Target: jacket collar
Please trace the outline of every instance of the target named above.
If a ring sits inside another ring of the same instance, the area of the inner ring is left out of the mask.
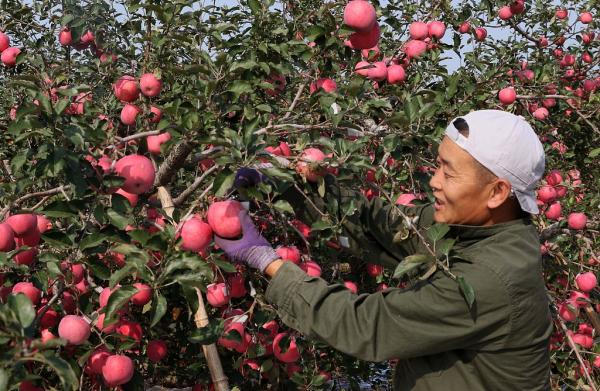
[[[450,238],[457,237],[461,240],[469,240],[476,239],[480,240],[484,238],[493,236],[503,231],[517,229],[525,228],[533,224],[532,220],[528,217],[525,217],[520,219],[510,221],[504,223],[486,226],[474,226],[450,224],[448,225],[450,230],[446,236]]]

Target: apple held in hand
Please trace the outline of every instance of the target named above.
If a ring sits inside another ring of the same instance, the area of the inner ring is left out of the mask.
[[[238,236],[242,233],[242,229],[238,214],[244,209],[243,205],[240,202],[232,200],[233,201],[214,202],[209,206],[207,214],[207,220],[214,233],[225,238],[234,238]]]

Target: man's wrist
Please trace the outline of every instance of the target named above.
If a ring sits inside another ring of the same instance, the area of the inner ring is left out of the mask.
[[[277,272],[284,262],[281,258],[279,258],[272,262],[265,268],[264,273],[265,274],[272,278]]]

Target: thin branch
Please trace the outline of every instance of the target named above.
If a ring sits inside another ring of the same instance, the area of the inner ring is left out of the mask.
[[[565,324],[561,318],[557,318],[560,324],[564,334],[567,338],[571,347],[575,354],[578,361],[579,361],[581,368],[585,374],[589,385],[593,391],[597,391],[597,387],[592,379],[587,367],[584,362],[580,354],[579,350],[573,340]]]
[[[174,206],[179,206],[191,195],[199,188],[207,177],[219,168],[219,167],[215,165],[204,172],[201,176],[197,178],[191,186],[190,186],[177,197],[173,200]]]
[[[12,206],[18,205],[22,202],[32,198],[50,196],[62,193],[66,190],[70,189],[70,185],[61,185],[60,187],[45,191],[27,194],[13,201],[6,206],[0,213],[0,221],[4,220],[5,216],[9,211]]]
[[[304,90],[310,81],[315,71],[314,68],[309,71],[305,81],[304,82],[300,87],[294,99],[294,100],[290,106],[287,113],[284,115],[283,119],[287,119],[290,115],[291,116],[293,111],[297,105],[302,95]]]
[[[520,28],[513,20],[509,19],[508,22],[512,27],[524,37],[529,40],[537,44],[538,46],[541,41],[540,37],[539,39],[532,36],[525,31]]]

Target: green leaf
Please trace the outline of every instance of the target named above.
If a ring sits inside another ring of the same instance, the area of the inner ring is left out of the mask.
[[[600,148],[598,148],[593,150],[589,153],[589,157],[594,158],[598,156],[599,154],[600,156]]]
[[[30,299],[24,293],[18,292],[18,293],[9,295],[8,299],[8,303],[10,308],[17,316],[23,328],[29,327],[34,321],[36,316],[36,312]]]
[[[249,93],[253,91],[252,86],[249,82],[241,80],[237,80],[232,83],[230,83],[227,87],[227,91],[233,92],[237,94]]]
[[[210,262],[221,269],[223,272],[230,273],[234,273],[238,271],[236,267],[236,266],[229,262],[220,260],[218,259],[211,259]]]
[[[123,286],[120,287],[110,294],[106,307],[106,313],[104,325],[105,327],[114,323],[118,320],[116,316],[117,311],[121,309],[131,298],[134,295],[140,291],[135,286]]]
[[[260,2],[257,0],[248,0],[248,4],[251,10],[254,15],[258,15],[262,8]]]
[[[126,265],[112,274],[109,280],[109,285],[110,289],[114,289],[115,286],[124,278],[129,275],[131,275],[135,273],[137,269],[138,268],[134,265],[130,264],[126,264]]]
[[[48,217],[62,218],[65,217],[73,217],[78,215],[76,210],[75,210],[65,201],[58,200],[49,204],[40,212]]]
[[[152,311],[151,314],[151,327],[155,326],[167,312],[167,301],[164,296],[160,295],[155,291],[153,293]]]
[[[436,258],[431,255],[420,254],[416,254],[405,258],[397,267],[394,272],[393,278],[402,278],[406,273],[419,267],[425,263],[435,262]]]
[[[457,281],[461,290],[465,296],[466,299],[470,309],[471,307],[472,309],[472,305],[475,299],[475,294],[471,286],[466,282],[462,276],[457,276]]]
[[[56,373],[59,377],[63,386],[63,390],[70,390],[75,391],[78,389],[79,385],[77,377],[71,366],[65,361],[59,357],[55,356],[55,352],[49,352],[52,354],[36,354],[33,356],[33,360],[48,364]]]
[[[455,239],[450,239],[450,238],[444,240],[440,248],[440,250],[446,257],[447,259],[451,258],[449,256],[450,252],[456,241]]]
[[[188,338],[189,341],[194,344],[209,345],[217,342],[222,333],[224,329],[224,320],[216,318],[211,318],[206,326],[196,329]]]
[[[122,212],[118,211],[115,209],[106,209],[106,213],[109,220],[113,225],[120,229],[126,229],[128,225],[133,223],[133,220],[127,215]]]
[[[8,388],[9,373],[5,370],[4,369],[0,369],[0,391],[6,391]]]
[[[81,241],[80,246],[80,250],[84,250],[88,248],[97,246],[103,243],[107,236],[103,235],[97,234],[92,234],[87,236]]]
[[[294,211],[292,207],[289,203],[288,201],[283,200],[279,200],[275,202],[273,206],[278,210],[282,212],[285,212],[294,213]]]
[[[94,276],[99,278],[103,280],[106,280],[110,278],[111,274],[110,270],[106,264],[102,262],[97,262],[89,260],[86,263],[89,269],[93,272]]]
[[[436,223],[428,229],[427,234],[428,237],[435,242],[439,241],[442,237],[443,238],[450,229],[445,223]]]
[[[226,168],[221,171],[214,180],[213,185],[213,189],[215,193],[215,196],[221,196],[226,195],[228,190],[232,187],[235,178],[235,174],[230,169]]]

